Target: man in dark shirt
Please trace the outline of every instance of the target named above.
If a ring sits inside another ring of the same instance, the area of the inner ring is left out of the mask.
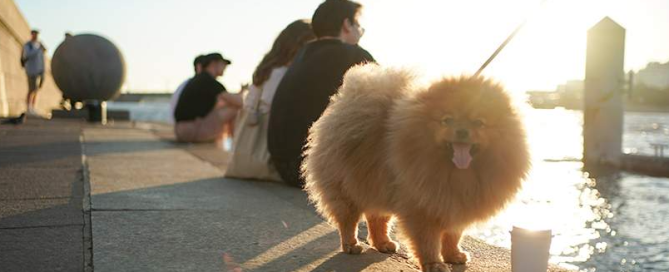
[[[357,45],[364,31],[359,22],[361,4],[346,0],[327,0],[318,7],[312,18],[312,26],[317,40],[307,45],[298,54],[283,78],[277,89],[271,108],[268,132],[268,148],[274,164],[284,181],[291,185],[300,187],[304,185],[300,172],[303,148],[306,142],[309,127],[318,119],[328,105],[330,96],[334,95],[342,83],[343,76],[348,69],[357,64],[374,61],[373,57],[365,50]]]
[[[219,53],[213,53],[204,57],[202,64],[203,72],[198,74],[190,80],[183,90],[180,96],[174,113],[175,123],[175,132],[177,140],[183,142],[208,142],[217,140],[223,137],[226,125],[229,125],[235,117],[238,110],[241,105],[241,100],[238,96],[228,93],[223,85],[216,80],[216,78],[222,76],[225,69],[231,62],[225,59]]]

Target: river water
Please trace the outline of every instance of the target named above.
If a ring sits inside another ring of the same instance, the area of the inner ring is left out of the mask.
[[[513,225],[530,228],[551,228],[554,235],[551,247],[551,262],[585,271],[669,271],[669,178],[657,178],[623,172],[611,174],[594,179],[582,171],[582,112],[557,109],[553,110],[529,110],[525,118],[533,159],[533,169],[517,198],[505,211],[487,223],[470,229],[469,234],[493,244],[510,248],[509,232]],[[623,152],[653,156],[652,144],[669,144],[669,113],[626,113],[623,140]],[[167,103],[127,103],[113,102],[109,104],[109,109],[129,109],[133,120],[144,121],[169,122],[169,111]]]

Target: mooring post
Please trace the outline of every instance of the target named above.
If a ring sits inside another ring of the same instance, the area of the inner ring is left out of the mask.
[[[583,158],[585,169],[592,168],[602,164],[608,164],[619,165],[622,155],[623,111],[622,95],[625,76],[623,69],[624,59],[625,29],[609,18],[607,16],[588,31],[585,83],[583,136],[584,140]]]

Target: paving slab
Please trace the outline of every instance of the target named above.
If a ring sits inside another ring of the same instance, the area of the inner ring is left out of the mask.
[[[60,155],[56,152],[50,153],[43,153],[37,154],[33,153],[29,154],[23,154],[16,152],[1,152],[0,159],[0,175],[5,175],[5,168],[11,167],[15,169],[33,169],[37,168],[44,169],[66,169],[75,171],[81,168],[81,157],[73,155]]]
[[[51,169],[60,169],[64,168],[73,169],[77,169],[81,168],[81,150],[80,137],[81,129],[79,124],[73,123],[63,123],[43,121],[36,121],[20,126],[0,126],[0,170],[0,176],[8,176],[7,168],[22,169],[28,168]]]
[[[60,199],[24,200],[7,200],[0,201],[0,228],[28,228],[46,226],[83,225],[82,206],[81,200],[74,200],[70,198],[62,198]]]
[[[0,229],[0,270],[4,272],[47,271],[83,271],[83,259],[82,226],[65,226],[63,227],[31,228],[25,229]]]
[[[335,230],[318,218],[306,218],[283,225],[279,219],[285,216],[280,212],[270,218],[264,217],[273,212],[266,209],[266,214],[251,214],[215,211],[195,211],[93,212],[94,262],[96,271],[234,271],[235,267],[248,271],[363,271],[409,271],[413,268],[408,264],[398,261],[390,262],[391,255],[382,254],[370,249],[361,256],[352,256],[339,253],[338,235]]]
[[[84,190],[83,186],[81,145],[80,140],[81,124],[76,122],[66,122],[39,120],[30,120],[26,124],[18,126],[0,126],[0,271],[83,271],[85,266],[84,233],[86,229],[83,207]]]
[[[0,200],[42,199],[47,198],[61,198],[73,196],[73,191],[79,192],[83,192],[82,185],[81,171],[63,171],[62,169],[54,168],[42,169],[44,168],[0,168],[2,172],[0,176]]]
[[[352,265],[370,271],[391,271],[410,270],[412,265],[398,261],[384,261],[392,256],[373,251],[357,261],[350,263],[335,260],[353,256],[340,256],[337,232],[313,212],[307,212],[308,206],[303,193],[293,188],[266,182],[253,182],[222,178],[223,173],[220,169],[172,144],[152,139],[164,143],[157,148],[144,148],[132,153],[114,152],[115,148],[126,150],[137,141],[147,138],[136,134],[117,135],[125,140],[115,139],[102,131],[92,129],[84,131],[87,162],[90,171],[94,261],[95,269],[101,271],[231,271],[237,266],[247,271],[304,271],[321,270],[354,271],[343,269]],[[279,188],[303,195],[300,207],[271,192]]]

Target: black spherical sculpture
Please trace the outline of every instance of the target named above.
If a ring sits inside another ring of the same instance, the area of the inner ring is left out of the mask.
[[[64,97],[73,101],[84,101],[88,100],[105,101],[113,98],[118,95],[125,78],[125,63],[122,54],[114,44],[102,37],[90,34],[84,34],[69,37],[59,45],[54,53],[51,64],[53,78],[59,88],[63,93]]]

